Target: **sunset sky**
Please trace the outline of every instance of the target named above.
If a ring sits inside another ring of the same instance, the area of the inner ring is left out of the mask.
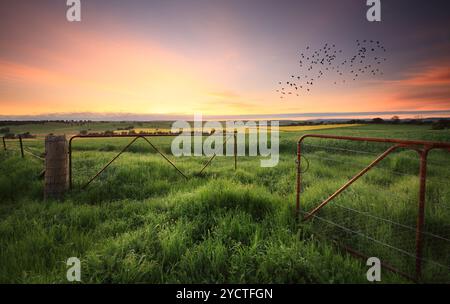
[[[27,117],[75,117],[95,115],[126,117],[130,114],[147,114],[165,117],[198,113],[216,116],[349,112],[450,111],[450,1],[382,0],[382,22],[366,21],[366,0],[300,0],[296,1],[236,0],[128,0],[81,0],[82,21],[70,23],[66,19],[66,0],[1,0],[0,8],[0,120]],[[333,76],[325,79],[308,94],[280,100],[276,92],[278,82],[297,72],[299,54],[306,46],[319,47],[325,43],[334,43],[350,55],[357,39],[379,40],[387,48],[384,74],[335,85]]]

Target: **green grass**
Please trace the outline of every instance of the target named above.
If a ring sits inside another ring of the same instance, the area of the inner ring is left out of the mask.
[[[74,142],[74,190],[61,201],[42,201],[43,181],[38,177],[43,163],[28,155],[22,160],[16,151],[0,152],[0,282],[43,283],[66,282],[66,260],[74,255],[82,260],[82,281],[86,283],[121,283],[125,282],[176,283],[365,283],[367,267],[364,262],[346,254],[328,239],[335,238],[371,256],[377,256],[409,273],[414,269],[414,259],[381,245],[347,233],[318,219],[304,224],[296,223],[294,215],[295,189],[295,162],[296,140],[305,132],[282,132],[280,140],[280,163],[275,168],[261,168],[257,157],[239,157],[238,170],[233,171],[233,157],[217,157],[203,175],[197,174],[208,157],[189,157],[175,158],[170,155],[170,138],[151,139],[191,178],[185,180],[143,141],[138,141],[84,191],[79,188],[127,143],[130,139],[82,139]],[[361,232],[408,252],[414,249],[414,232],[344,209],[348,208],[414,227],[417,208],[417,152],[400,151],[393,154],[319,213],[322,218]],[[310,160],[310,169],[303,175],[302,210],[308,210],[325,198],[388,146],[311,139],[305,142],[305,156]],[[432,152],[430,159],[426,222],[426,230],[450,239],[450,189],[449,185],[450,155],[446,152]],[[450,131],[432,131],[428,126],[410,126],[369,125],[334,129],[306,131],[310,133],[450,141]],[[449,243],[430,238],[426,240],[425,258],[450,266]],[[424,276],[425,281],[449,281],[449,274],[433,263],[425,263]],[[25,140],[25,147],[37,153],[43,153],[43,143],[39,140]],[[400,276],[383,271],[382,282],[409,282]],[[369,151],[363,154],[338,149]]]

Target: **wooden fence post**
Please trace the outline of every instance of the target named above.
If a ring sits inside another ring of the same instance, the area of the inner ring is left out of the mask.
[[[60,199],[68,189],[69,184],[68,167],[68,144],[65,136],[56,136],[50,135],[45,137],[45,176],[44,199],[52,198],[56,199]]]
[[[24,154],[23,143],[22,138],[23,137],[19,136],[20,148],[21,153],[21,157],[24,158]]]

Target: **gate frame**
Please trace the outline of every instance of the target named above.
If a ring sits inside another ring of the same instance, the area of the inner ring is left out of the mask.
[[[155,133],[151,134],[125,134],[103,135],[98,134],[76,135],[72,136],[69,140],[68,148],[69,160],[69,190],[73,190],[72,163],[72,140],[79,138],[133,138],[133,140],[126,145],[122,150],[88,181],[82,188],[83,189],[85,188],[94,180],[136,141],[140,138],[144,139],[148,144],[168,162],[185,178],[188,179],[188,177],[179,169],[175,165],[172,161],[171,161],[148,140],[147,137],[169,137],[188,136],[181,133]],[[229,135],[234,135],[234,165],[235,171],[237,168],[237,143],[236,139],[237,131],[232,133],[222,132],[224,136]],[[208,161],[204,166],[199,173],[200,175],[212,161],[216,156],[215,152],[214,154]],[[191,132],[190,136],[196,135],[196,132]],[[205,133],[201,133],[202,137],[206,135]]]
[[[425,221],[425,200],[427,172],[427,159],[429,151],[436,149],[444,149],[450,152],[450,143],[427,141],[405,140],[381,138],[342,136],[317,134],[306,134],[301,136],[297,143],[297,157],[296,161],[297,165],[296,196],[296,218],[299,218],[300,209],[301,177],[301,144],[307,138],[316,138],[342,140],[384,143],[392,143],[393,145],[386,150],[367,166],[326,199],[313,209],[306,214],[301,220],[306,221],[310,219],[322,208],[353,183],[375,166],[382,160],[397,149],[402,148],[415,150],[420,155],[419,180],[420,184],[419,188],[418,211],[416,225],[416,267],[415,280],[420,281],[422,275],[423,233],[423,229]],[[389,265],[384,265],[390,270],[396,272],[405,276],[405,274]],[[364,256],[363,254],[350,249],[354,255],[360,256]]]

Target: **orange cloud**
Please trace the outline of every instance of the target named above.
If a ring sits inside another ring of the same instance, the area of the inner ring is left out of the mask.
[[[407,78],[399,81],[399,84],[407,86],[419,86],[442,85],[450,85],[450,63],[442,65],[434,65],[425,67],[424,70],[416,71],[407,76]]]

